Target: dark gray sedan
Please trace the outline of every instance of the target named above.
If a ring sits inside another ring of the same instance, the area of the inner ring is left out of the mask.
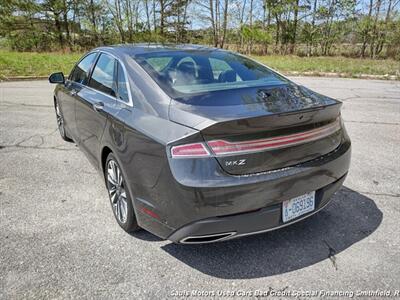
[[[327,205],[332,194],[339,189],[346,177],[350,165],[351,144],[341,118],[339,101],[323,96],[296,84],[265,66],[238,54],[218,49],[189,45],[178,46],[146,45],[139,44],[96,48],[86,54],[76,65],[66,79],[62,73],[53,73],[48,80],[58,84],[54,92],[54,102],[59,131],[64,140],[75,142],[104,177],[115,217],[119,225],[128,232],[143,228],[160,237],[179,243],[207,243],[268,231],[294,223],[315,213]]]

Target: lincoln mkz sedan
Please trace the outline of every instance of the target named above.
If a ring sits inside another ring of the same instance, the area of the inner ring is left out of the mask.
[[[314,214],[328,204],[333,193],[341,187],[350,167],[351,143],[344,127],[340,112],[341,102],[319,94],[293,82],[267,67],[241,55],[219,49],[190,45],[151,45],[137,44],[101,47],[88,52],[75,66],[66,79],[62,73],[51,74],[49,81],[57,84],[54,93],[54,103],[59,131],[64,140],[75,142],[104,177],[115,219],[125,231],[132,232],[142,228],[164,239],[187,244],[215,242],[268,231],[294,223]]]

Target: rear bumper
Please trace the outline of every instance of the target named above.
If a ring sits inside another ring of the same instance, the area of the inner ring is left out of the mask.
[[[330,201],[331,196],[341,187],[347,174],[347,173],[336,181],[323,187],[316,191],[316,200],[315,210],[307,214],[301,216],[287,223],[283,223],[282,218],[282,204],[280,203],[263,208],[257,211],[229,216],[208,218],[191,223],[177,230],[167,238],[175,243],[198,244],[226,240],[248,235],[261,233],[277,229],[292,224],[308,217],[314,214],[325,207]]]
[[[161,237],[179,243],[192,236],[205,236],[224,233],[223,240],[241,236],[271,230],[294,223],[296,220],[283,224],[281,217],[281,202],[305,194],[311,191],[316,191],[316,206],[314,211],[299,218],[303,218],[323,208],[328,202],[330,197],[342,184],[349,169],[351,154],[351,142],[347,139],[341,146],[334,151],[315,160],[292,167],[260,174],[245,176],[236,176],[228,175],[220,169],[215,159],[204,160],[201,164],[194,160],[191,164],[186,160],[175,160],[169,164],[171,168],[165,168],[156,185],[147,193],[139,196],[142,200],[136,199],[135,208],[139,225],[143,228]],[[158,215],[158,219],[151,217],[141,212],[142,207],[152,210]]]

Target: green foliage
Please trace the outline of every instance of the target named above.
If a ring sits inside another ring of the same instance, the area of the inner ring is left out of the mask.
[[[345,73],[350,77],[362,74],[384,75],[386,74],[399,76],[400,65],[400,61],[388,60],[356,59],[340,57],[317,57],[303,58],[295,56],[267,55],[269,56],[254,56],[255,59],[281,72],[295,71],[302,72],[332,72]],[[68,74],[77,60],[81,57],[81,53],[36,53],[0,51],[0,79],[15,76],[48,76],[51,72],[61,71]],[[156,66],[166,64],[165,60],[153,61]],[[220,66],[222,70],[225,66]]]
[[[265,30],[260,29],[262,28],[249,27],[251,26],[244,25],[243,27],[242,25],[240,32],[246,42],[252,41],[263,44],[270,44],[272,40],[272,36]]]
[[[396,0],[373,0],[364,3],[359,0],[254,0],[250,1],[230,0],[210,0],[205,1],[193,0],[1,0],[0,5],[0,33],[1,45],[17,51],[75,51],[82,52],[100,45],[140,42],[175,43],[195,43],[213,45],[255,54],[268,53],[311,55],[342,55],[379,58],[386,57],[398,58],[400,50],[399,33],[400,23],[398,10],[400,2]],[[350,51],[343,49],[343,45],[351,45]]]

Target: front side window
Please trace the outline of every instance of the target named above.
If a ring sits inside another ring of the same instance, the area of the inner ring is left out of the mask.
[[[203,51],[189,50],[187,51],[163,51],[138,54],[133,57],[160,86],[165,91],[173,98],[178,98],[186,95],[206,93],[216,91],[231,89],[277,85],[286,84],[288,81],[283,77],[264,66],[254,61],[239,55],[223,51]]]
[[[110,56],[106,54],[102,53],[99,58],[93,71],[89,84],[89,86],[97,90],[112,96],[116,97],[116,89],[114,77],[114,72],[116,60]]]
[[[129,103],[129,96],[127,86],[127,81],[122,67],[120,63],[118,63],[117,78],[117,85],[118,99],[123,101]]]
[[[90,53],[85,57],[76,65],[71,74],[70,80],[76,82],[86,85],[88,81],[89,72],[94,61],[96,57],[97,53]]]

